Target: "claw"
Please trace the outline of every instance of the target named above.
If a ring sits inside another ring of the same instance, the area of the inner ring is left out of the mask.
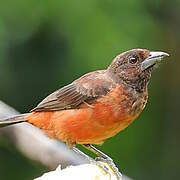
[[[119,171],[117,167],[111,158],[99,150],[97,149],[93,146],[89,144],[83,146],[85,147],[92,152],[98,156],[95,159],[96,163],[104,164],[104,167],[105,165],[107,169],[112,171],[115,175],[117,178],[117,180],[122,180],[122,175]],[[103,172],[108,172],[104,169],[106,168],[101,168],[105,171]],[[109,172],[108,174],[110,174]]]
[[[122,180],[122,175],[119,171],[119,170],[111,158],[109,158],[105,159],[101,157],[97,157],[95,158],[96,164],[96,165],[101,164],[103,164],[103,168],[101,165],[100,167],[107,173],[111,175],[112,174],[108,171],[112,171],[114,173],[118,180]]]

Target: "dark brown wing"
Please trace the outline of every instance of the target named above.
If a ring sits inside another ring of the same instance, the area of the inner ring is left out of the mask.
[[[105,95],[108,93],[113,86],[113,83],[110,78],[109,80],[106,76],[105,71],[94,71],[96,72],[89,73],[83,76],[77,80],[66,86],[58,90],[51,94],[47,97],[35,108],[31,111],[54,111],[75,108],[83,102],[88,100],[94,98]]]

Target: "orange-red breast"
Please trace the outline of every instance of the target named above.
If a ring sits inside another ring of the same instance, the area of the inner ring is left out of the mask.
[[[108,138],[113,136],[128,126],[141,113],[145,106],[148,98],[147,86],[150,79],[153,68],[164,56],[168,56],[168,53],[151,51],[144,49],[134,49],[129,51],[122,53],[114,58],[114,60],[106,70],[100,70],[88,73],[64,87],[56,91],[48,96],[29,113],[20,115],[3,120],[0,121],[0,126],[4,126],[22,122],[27,122],[43,130],[49,137],[60,140],[68,144],[70,147],[74,144],[101,144]]]

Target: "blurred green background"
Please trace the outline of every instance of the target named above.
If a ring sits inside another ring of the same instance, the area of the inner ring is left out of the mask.
[[[8,0],[4,1],[0,0],[0,99],[12,106],[21,112],[27,112],[32,108],[47,95],[57,89],[69,83],[83,74],[89,71],[106,68],[110,64],[113,57],[122,51],[134,48],[146,48],[154,50],[161,50],[170,53],[170,58],[166,59],[160,67],[154,71],[149,87],[149,101],[145,109],[139,118],[128,128],[113,138],[108,140],[100,149],[111,156],[115,161],[121,171],[136,180],[164,179],[180,179],[180,119],[179,115],[180,109],[180,63],[179,59],[180,53],[180,1],[176,0],[156,0],[158,1],[130,0],[123,1],[117,0],[85,0],[53,0],[38,1],[36,0],[25,1],[21,0]],[[21,155],[6,139],[0,138],[0,179],[29,180],[40,175],[48,169],[35,162],[32,162]]]

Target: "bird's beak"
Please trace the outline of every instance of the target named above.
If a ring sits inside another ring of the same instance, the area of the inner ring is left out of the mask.
[[[156,51],[151,51],[148,58],[147,58],[142,62],[141,66],[141,70],[143,71],[148,68],[152,66],[161,61],[164,57],[169,56],[169,54],[164,52]]]

